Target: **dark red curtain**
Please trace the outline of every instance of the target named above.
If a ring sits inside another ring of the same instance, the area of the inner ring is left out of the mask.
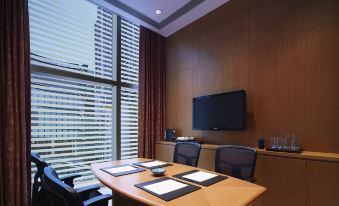
[[[30,115],[30,77],[29,42],[28,0],[0,0],[0,206],[25,206],[30,205]]]
[[[143,27],[141,27],[140,32],[139,72],[139,112],[138,143],[138,157],[153,158],[155,157],[155,144],[156,140],[162,139],[164,135],[165,104],[165,38],[162,36],[154,32]]]

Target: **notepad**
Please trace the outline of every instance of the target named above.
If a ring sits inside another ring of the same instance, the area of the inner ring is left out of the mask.
[[[134,185],[137,187],[166,201],[170,201],[200,189],[200,187],[187,183],[167,177],[162,177],[164,178],[159,178],[149,181],[137,184]]]
[[[125,172],[134,171],[132,170],[136,170],[139,169],[132,166],[123,166],[119,167],[116,167],[103,169],[106,171],[110,173],[115,174]]]
[[[149,162],[143,163],[140,164],[140,165],[148,168],[155,167],[163,165],[165,165],[168,163],[157,161],[158,160]]]
[[[201,182],[205,181],[212,178],[219,176],[211,173],[210,173],[199,171],[197,172],[186,175],[185,175],[181,177],[186,178],[194,181]]]
[[[150,191],[159,195],[162,195],[173,191],[178,190],[182,188],[186,187],[189,185],[170,179],[168,180],[167,180],[160,182],[144,186],[144,188],[148,189]]]
[[[206,186],[206,187],[219,182],[227,179],[228,177],[224,175],[211,173],[197,170],[193,170],[189,171],[174,175],[172,176],[174,177],[185,180],[186,181],[193,182],[193,183],[201,185]]]
[[[100,169],[103,171],[112,175],[116,177],[120,176],[127,175],[131,174],[145,171],[146,170],[141,168],[135,167],[133,166],[128,164],[124,164],[124,165],[113,166],[102,168]]]

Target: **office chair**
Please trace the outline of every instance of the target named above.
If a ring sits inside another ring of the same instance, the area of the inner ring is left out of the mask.
[[[31,152],[31,162],[32,162],[36,165],[37,169],[37,171],[34,177],[32,192],[32,206],[39,206],[46,205],[49,200],[49,197],[47,197],[46,190],[42,186],[41,180],[44,173],[44,168],[48,167],[48,166],[44,159],[40,157],[39,153],[35,152]],[[87,199],[90,197],[93,197],[102,194],[97,191],[101,188],[98,186],[86,186],[88,187],[83,187],[76,189],[76,190],[82,194],[82,198]],[[71,187],[74,187],[74,182],[73,182],[75,178],[81,177],[81,175],[77,174],[71,174],[65,176],[59,179]]]
[[[87,196],[87,194],[84,195],[83,193],[88,193],[88,190],[76,190],[59,179],[57,174],[53,168],[49,167],[45,167],[44,172],[42,179],[42,185],[46,190],[50,199],[48,205],[53,206],[108,206],[108,201],[112,199],[112,196],[108,194],[104,195],[100,193],[100,195],[92,197],[88,199],[84,199],[84,196]]]
[[[215,166],[215,171],[224,174],[232,176],[241,179],[251,182],[255,182],[257,179],[253,178],[255,169],[256,161],[256,156],[257,156],[255,148],[246,147],[242,146],[227,145],[227,146],[218,147],[216,151]]]
[[[176,143],[174,151],[174,155],[173,160],[175,163],[185,164],[185,165],[197,167],[200,153],[201,146],[197,143],[184,142],[180,143]]]
[[[42,187],[41,182],[41,178],[43,174],[43,170],[46,166],[47,168],[47,163],[41,158],[39,154],[35,152],[31,152],[31,162],[35,163],[37,170],[36,174],[34,175],[34,179],[32,189],[32,206],[37,206],[41,205],[46,197],[46,191]]]

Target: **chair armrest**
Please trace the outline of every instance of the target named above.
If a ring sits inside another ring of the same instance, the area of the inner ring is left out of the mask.
[[[73,181],[76,177],[77,178],[82,176],[78,174],[69,174],[71,175],[67,175],[63,177],[59,178],[59,179],[68,185],[72,187],[74,187],[74,185]]]
[[[254,178],[243,179],[246,181],[253,183],[257,181],[257,179],[253,177]]]
[[[91,193],[99,190],[100,188],[100,187],[96,185],[93,185],[89,186],[78,188],[76,190],[79,195],[80,195],[83,200],[88,200],[90,196]],[[101,195],[101,193],[97,192],[98,195]]]
[[[112,196],[108,194],[104,194],[106,195],[101,195],[90,199],[85,201],[84,202],[84,206],[91,206],[102,205],[106,203],[108,203],[108,201],[112,199]]]

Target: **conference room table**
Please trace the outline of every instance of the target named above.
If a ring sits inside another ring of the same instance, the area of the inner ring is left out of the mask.
[[[265,192],[266,188],[252,183],[228,176],[229,178],[206,187],[190,182],[186,182],[190,184],[201,187],[201,189],[195,191],[175,199],[168,201],[159,198],[135,186],[136,184],[145,182],[159,178],[152,175],[152,173],[149,168],[142,172],[125,175],[116,177],[100,169],[114,166],[149,161],[151,159],[140,158],[113,161],[109,162],[92,164],[91,169],[96,178],[103,184],[112,190],[114,206],[126,205],[141,206],[147,205],[158,206],[168,205],[169,206],[243,206],[248,205]],[[219,173],[198,168],[170,162],[171,166],[163,167],[167,170],[165,176],[184,182],[184,180],[176,179],[173,175],[197,169],[203,171],[217,174]]]

